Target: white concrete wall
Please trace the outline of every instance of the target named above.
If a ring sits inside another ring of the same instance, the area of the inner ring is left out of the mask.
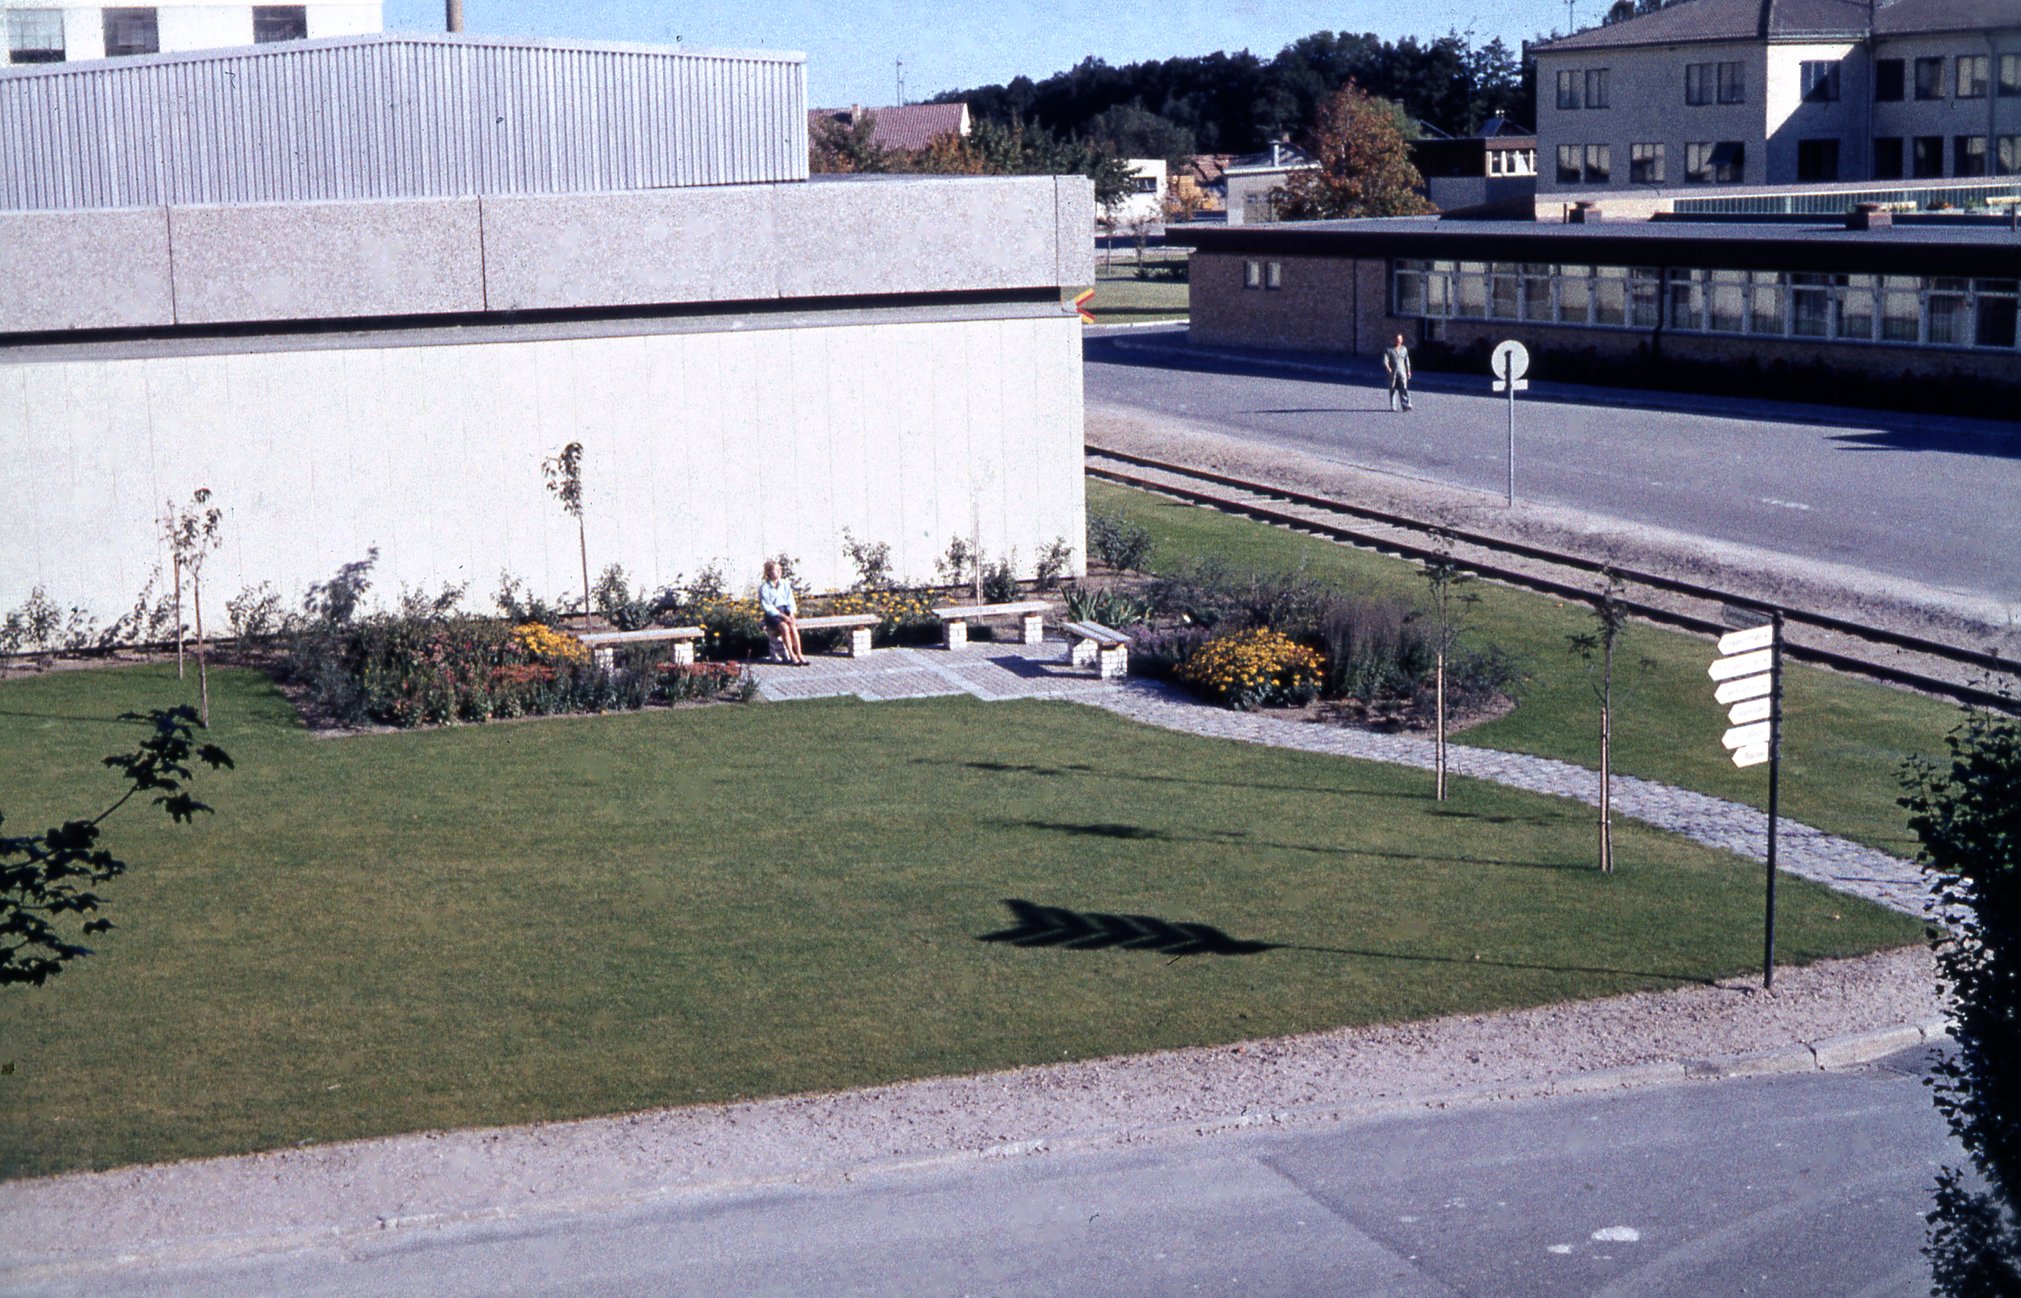
[[[213,0],[154,0],[147,5],[65,2],[61,0],[6,0],[0,3],[0,13],[14,8],[63,10],[67,62],[105,57],[102,11],[107,8],[155,7],[160,53],[169,53],[253,44],[252,4],[220,4]],[[383,12],[381,0],[304,0],[309,38],[373,33],[383,30]]]
[[[1767,131],[1765,184],[1797,182],[1799,142],[1805,139],[1835,139],[1839,141],[1839,174],[1828,179],[1853,180],[1869,178],[1872,171],[1865,128],[1871,96],[1870,65],[1864,47],[1846,42],[1782,44],[1767,47]],[[1840,68],[1840,98],[1835,101],[1805,101],[1802,96],[1802,66],[1805,61],[1837,62]]]
[[[307,585],[379,546],[374,594],[468,582],[467,605],[486,608],[503,569],[552,598],[580,588],[574,524],[544,490],[539,462],[570,440],[582,441],[591,575],[613,561],[654,586],[720,563],[735,584],[754,583],[763,556],[784,551],[798,559],[805,589],[842,588],[854,578],[839,546],[842,530],[891,545],[898,572],[926,579],[951,538],[979,528],[986,553],[1015,552],[1026,575],[1042,545],[1065,536],[1079,553],[1084,538],[1080,326],[1070,317],[862,324],[544,341],[260,351],[221,355],[54,360],[0,366],[0,490],[13,503],[0,559],[0,610],[17,606],[38,583],[62,604],[82,604],[105,623],[129,606],[162,553],[155,521],[165,502],[207,485],[225,512],[225,545],[207,570],[207,624],[222,625],[225,599],[264,580],[294,603]]]

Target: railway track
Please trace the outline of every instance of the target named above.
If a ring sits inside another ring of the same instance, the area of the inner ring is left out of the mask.
[[[1620,566],[1468,530],[1440,527],[1416,519],[1267,483],[1184,466],[1089,444],[1086,451],[1087,472],[1093,476],[1361,547],[1414,559],[1442,556],[1481,577],[1570,599],[1591,600],[1607,572],[1621,584],[1620,601],[1639,618],[1715,637],[1733,627],[1728,613],[1736,609],[1784,615],[1786,651],[1793,658],[1977,705],[2015,711],[2018,698],[1987,685],[2014,679],[2017,663],[1996,653],[1862,623],[1828,613],[1763,600],[1660,574]]]

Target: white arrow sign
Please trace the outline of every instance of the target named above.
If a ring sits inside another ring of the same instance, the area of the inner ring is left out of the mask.
[[[1742,768],[1765,763],[1770,759],[1768,743],[1763,743],[1744,747],[1733,752],[1732,759],[1735,765]]]
[[[1728,633],[1720,638],[1718,646],[1721,655],[1736,655],[1755,650],[1765,649],[1773,645],[1774,633],[1773,623]]]
[[[1770,648],[1718,658],[1708,669],[1708,674],[1714,681],[1723,681],[1769,671],[1773,665],[1773,652]]]
[[[1764,696],[1735,703],[1729,710],[1728,718],[1731,725],[1740,725],[1767,720],[1772,715],[1773,705],[1772,700]]]
[[[1765,746],[1770,738],[1770,722],[1765,721],[1751,724],[1738,726],[1728,729],[1723,736],[1722,741],[1724,747],[1730,750],[1735,750],[1758,745]]]
[[[1715,701],[1724,705],[1768,696],[1773,690],[1773,673],[1763,673],[1759,675],[1728,681],[1720,685],[1715,692]]]

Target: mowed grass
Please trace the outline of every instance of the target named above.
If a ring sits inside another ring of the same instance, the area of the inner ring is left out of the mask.
[[[1955,705],[1799,664],[1786,673],[1780,808],[1783,815],[1900,856],[1913,857],[1917,846],[1899,806],[1901,764],[1912,755],[1942,756],[1945,737],[1962,718]],[[1719,741],[1727,722],[1705,671],[1717,654],[1710,639],[1633,623],[1618,645],[1613,728],[1613,769],[1758,806],[1766,806],[1766,768],[1735,769]],[[1595,627],[1589,607],[1476,581],[1466,589],[1480,597],[1467,624],[1472,645],[1498,645],[1518,659],[1525,673],[1516,710],[1459,737],[1466,744],[1553,757],[1598,769],[1598,714],[1593,675],[1568,649],[1568,637]],[[1425,588],[1420,566],[1090,479],[1089,509],[1120,511],[1149,529],[1156,539],[1153,568],[1175,569],[1202,555],[1217,555],[1234,567],[1289,571],[1303,565],[1310,576],[1351,589],[1421,599]]]
[[[1163,278],[1147,279],[1138,277],[1130,253],[1118,250],[1113,270],[1101,270],[1098,250],[1096,294],[1086,306],[1098,324],[1144,323],[1187,319],[1190,307],[1190,286],[1186,282]]]
[[[524,1122],[830,1088],[1617,993],[1748,971],[1760,959],[1760,869],[1631,824],[1620,829],[1617,875],[1591,870],[1591,815],[1584,808],[1463,780],[1440,806],[1419,772],[1175,735],[1064,702],[766,703],[333,739],[310,738],[263,676],[227,670],[214,674],[215,736],[239,768],[198,782],[217,813],[185,828],[133,807],[109,822],[110,839],[135,868],[108,889],[118,929],[47,987],[1,993],[0,1172],[13,1177],[444,1127]],[[171,667],[67,672],[0,683],[0,778],[9,832],[97,809],[118,790],[97,760],[138,737],[116,713],[185,698]],[[1235,938],[1283,945],[1239,957],[1022,946],[978,940],[1011,924],[1005,900],[1213,924]],[[1791,881],[1782,889],[1781,955],[1793,963],[1917,940],[1914,921]]]

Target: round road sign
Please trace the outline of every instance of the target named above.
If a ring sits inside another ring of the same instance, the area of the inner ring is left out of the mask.
[[[1520,342],[1508,340],[1501,343],[1495,348],[1491,358],[1491,371],[1496,377],[1508,380],[1520,378],[1527,373],[1529,361],[1527,350]]]

